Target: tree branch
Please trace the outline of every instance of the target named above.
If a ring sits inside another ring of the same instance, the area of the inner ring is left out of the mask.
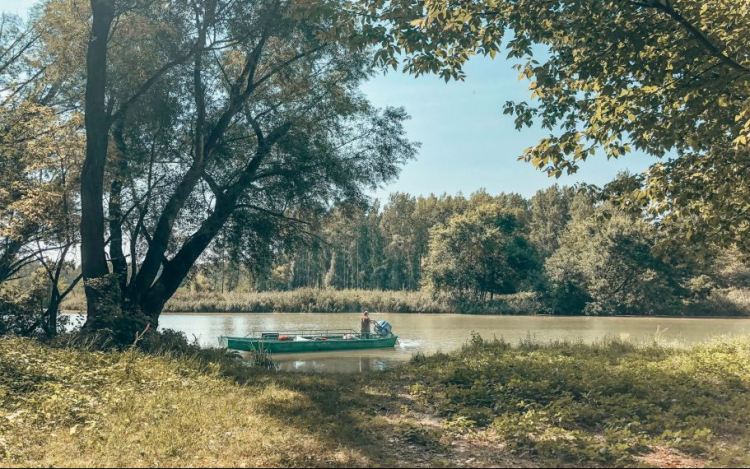
[[[293,217],[290,217],[278,212],[261,207],[256,205],[250,204],[237,204],[236,207],[238,209],[250,209],[258,211],[278,218],[297,223],[304,224],[310,226],[311,224],[310,222]]]
[[[144,95],[172,68],[185,62],[192,56],[202,50],[203,46],[199,39],[186,53],[165,64],[159,69],[126,101],[121,105],[117,112],[110,116],[108,120],[108,125],[112,125],[124,116],[132,104],[138,100]],[[202,32],[205,36],[205,31],[209,27],[205,23],[202,27]]]
[[[720,47],[713,44],[709,38],[696,26],[691,23],[678,12],[674,8],[669,1],[662,3],[658,0],[653,0],[649,3],[637,1],[630,1],[631,5],[655,9],[666,14],[676,21],[707,50],[713,55],[719,59],[726,65],[735,70],[745,73],[749,73],[750,69],[740,64],[726,55]]]

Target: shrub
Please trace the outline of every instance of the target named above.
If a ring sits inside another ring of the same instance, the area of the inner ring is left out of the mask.
[[[616,211],[612,212],[601,209],[599,215],[583,219],[574,217],[560,241],[560,247],[546,262],[545,271],[551,285],[552,292],[550,298],[556,311],[565,314],[620,315],[668,315],[678,313],[684,293],[680,283],[683,273],[678,266],[655,254],[654,248],[658,240],[658,235],[654,226],[644,221]]]
[[[180,289],[165,307],[165,312],[241,312],[250,313],[273,312],[361,312],[365,310],[404,313],[453,313],[476,314],[535,314],[546,310],[536,293],[526,292],[508,295],[498,295],[491,301],[457,298],[447,294],[434,295],[419,291],[342,290],[306,288],[288,291],[276,291],[245,293],[197,293]],[[80,295],[74,295],[63,304],[64,309],[85,311],[85,299]]]
[[[31,335],[41,328],[40,320],[43,312],[43,304],[46,294],[46,289],[43,284],[33,285],[30,289],[23,291],[19,287],[4,284],[0,286],[0,336],[7,334],[22,335]]]
[[[515,348],[502,341],[487,341],[475,336],[462,350],[448,356],[418,357],[407,371],[414,385],[409,389],[415,399],[442,415],[445,429],[458,433],[481,432],[499,439],[518,455],[532,457],[543,465],[566,463],[584,464],[631,465],[649,448],[668,447],[703,457],[722,457],[742,449],[742,438],[731,445],[718,444],[716,435],[742,436],[750,424],[750,367],[747,359],[750,355],[750,337],[720,340],[687,348],[663,346],[654,341],[637,344],[619,340],[608,340],[590,345],[564,342],[545,344],[528,341]]]

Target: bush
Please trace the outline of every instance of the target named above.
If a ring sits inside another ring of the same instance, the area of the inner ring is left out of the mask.
[[[682,306],[681,299],[686,295],[680,282],[684,273],[678,265],[655,254],[654,249],[658,240],[658,234],[654,226],[644,221],[619,212],[600,209],[598,216],[572,219],[560,241],[560,248],[546,261],[545,271],[551,285],[550,299],[556,313],[567,314],[618,315],[678,315]]]
[[[43,304],[46,294],[46,288],[41,284],[32,286],[30,290],[22,291],[14,286],[3,284],[0,288],[0,336],[9,334],[29,336],[41,329],[41,317],[43,313]]]
[[[725,289],[717,289],[710,292],[707,296],[700,298],[687,301],[683,310],[685,316],[703,316],[710,317],[715,316],[719,317],[726,316],[730,316],[745,317],[750,316],[750,290],[746,289],[730,288]]]

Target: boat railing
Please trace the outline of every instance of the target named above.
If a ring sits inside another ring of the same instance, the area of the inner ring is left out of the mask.
[[[268,331],[254,331],[244,337],[249,338],[255,336],[260,338],[274,336],[272,335],[285,336],[317,336],[322,337],[322,336],[345,335],[349,334],[360,335],[360,333],[352,329],[306,329],[304,330],[290,330]]]

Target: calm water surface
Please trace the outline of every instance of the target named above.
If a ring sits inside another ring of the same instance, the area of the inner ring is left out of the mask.
[[[391,323],[400,340],[395,349],[304,354],[275,355],[274,359],[284,371],[302,371],[361,372],[384,369],[407,360],[417,352],[430,353],[455,350],[468,341],[474,331],[486,338],[499,337],[514,344],[528,337],[541,341],[563,340],[591,342],[607,337],[620,337],[635,340],[649,339],[658,333],[663,339],[691,343],[707,340],[718,335],[736,335],[750,332],[750,319],[620,318],[525,316],[487,316],[396,314],[379,313],[372,315],[375,320],[383,319]],[[183,331],[191,340],[194,336],[203,346],[218,346],[218,336],[244,336],[258,331],[308,329],[358,329],[360,313],[271,313],[265,314],[211,313],[207,314],[165,314],[161,316],[160,327]]]

